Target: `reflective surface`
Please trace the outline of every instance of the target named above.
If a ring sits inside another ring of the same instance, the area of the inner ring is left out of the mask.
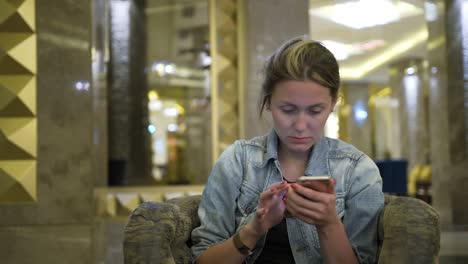
[[[157,184],[196,184],[204,183],[209,174],[211,166],[211,115],[210,69],[211,63],[209,37],[208,0],[186,1],[159,1],[153,0],[147,2],[146,12],[148,29],[147,38],[147,76],[149,84],[148,105],[149,113],[147,131],[151,139],[151,176]]]

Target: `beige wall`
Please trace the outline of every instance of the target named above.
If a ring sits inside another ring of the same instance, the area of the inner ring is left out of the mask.
[[[246,12],[246,65],[246,89],[244,94],[245,102],[244,117],[245,123],[245,137],[249,138],[265,134],[272,125],[267,121],[259,120],[259,100],[263,79],[263,75],[262,71],[266,60],[281,44],[290,38],[309,34],[309,19],[308,15],[309,1],[305,0],[284,1],[280,0],[261,0],[249,1],[245,0]]]

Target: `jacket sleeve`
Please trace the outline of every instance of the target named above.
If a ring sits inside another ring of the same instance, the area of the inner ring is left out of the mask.
[[[209,247],[227,240],[235,231],[236,200],[240,194],[240,188],[244,170],[243,165],[242,144],[238,140],[225,150],[217,161],[209,177],[204,189],[201,202],[199,206],[198,213],[201,225],[192,231],[192,239],[193,245],[191,249],[193,262]]]
[[[367,156],[363,154],[356,162],[354,170],[350,170],[350,178],[349,187],[347,194],[345,208],[345,214],[343,221],[347,234],[354,251],[358,258],[360,263],[376,263],[376,258],[378,245],[377,241],[378,223],[378,216],[384,205],[384,195],[382,191],[382,180],[378,169],[374,162]]]

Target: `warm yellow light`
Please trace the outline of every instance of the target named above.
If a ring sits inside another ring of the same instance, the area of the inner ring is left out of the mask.
[[[353,66],[353,69],[345,68],[340,69],[340,75],[345,79],[358,79],[362,77],[373,70],[389,61],[394,58],[402,54],[412,48],[426,41],[427,41],[428,33],[426,28],[424,28],[414,34],[410,37],[391,46],[383,52],[374,57],[367,60],[364,64],[357,66]]]
[[[176,106],[175,106],[179,115],[183,115],[185,113],[185,109],[181,106],[182,105],[176,104]]]
[[[376,96],[390,96],[392,93],[392,89],[389,87],[387,87],[383,89],[376,93]]]
[[[156,91],[151,91],[149,92],[148,93],[148,98],[150,101],[154,101],[159,99],[159,95],[158,94]]]
[[[379,91],[375,94],[371,96],[370,95],[369,102],[368,100],[369,105],[374,105],[377,97],[382,97],[391,96],[392,94],[392,89],[390,87],[386,87]]]
[[[335,3],[328,5],[309,9],[309,15],[314,15],[354,29],[359,29],[383,25],[399,20],[402,18],[421,14],[425,11],[412,4],[401,1],[379,0],[360,0],[356,1],[345,1],[342,3]]]

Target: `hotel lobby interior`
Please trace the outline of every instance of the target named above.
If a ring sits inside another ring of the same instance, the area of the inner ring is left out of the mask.
[[[272,119],[258,116],[258,104],[262,87],[264,62],[279,45],[292,37],[305,36],[320,42],[332,52],[339,63],[341,82],[339,99],[325,126],[324,135],[352,144],[372,159],[380,170],[385,194],[412,198],[425,203],[436,212],[440,236],[432,242],[439,246],[432,263],[451,264],[468,263],[468,211],[464,203],[468,198],[468,0],[460,0],[113,0],[59,1],[55,0],[0,0],[0,263],[14,264],[39,263],[124,263],[125,228],[133,211],[146,202],[162,203],[175,198],[201,195],[214,164],[224,150],[238,139],[247,139],[266,134],[272,126]],[[153,258],[143,263],[165,263]]]

